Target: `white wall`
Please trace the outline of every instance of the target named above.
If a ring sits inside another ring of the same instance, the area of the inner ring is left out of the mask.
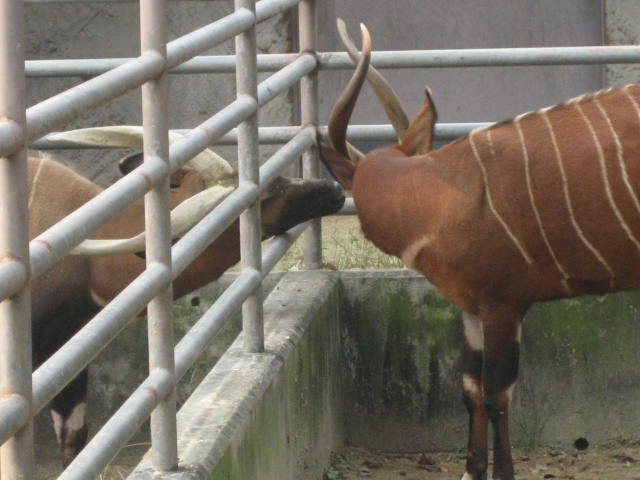
[[[393,2],[381,2],[374,0],[329,0],[323,20],[321,47],[332,50],[341,49],[335,33],[334,18],[338,15],[346,20],[354,37],[358,33],[357,24],[362,21],[369,27],[375,50],[393,50],[594,45],[602,43],[602,9],[600,0],[397,0]],[[581,93],[603,87],[602,70],[600,66],[543,67],[526,67],[459,68],[451,69],[383,71],[402,99],[411,115],[415,113],[423,100],[423,87],[428,84],[433,90],[441,121],[454,122],[502,120],[523,112],[559,102]],[[356,123],[388,123],[369,90],[365,88],[353,117]],[[336,85],[344,85],[348,73],[330,71],[322,85],[323,117],[325,121],[336,96]]]

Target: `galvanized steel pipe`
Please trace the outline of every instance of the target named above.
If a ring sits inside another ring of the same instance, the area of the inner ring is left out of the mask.
[[[127,442],[139,429],[149,416],[160,400],[170,395],[173,390],[173,373],[162,369],[155,369],[131,395],[107,422],[67,468],[58,478],[58,480],[90,480],[98,477],[102,471],[116,455],[121,448],[125,446]]]
[[[170,155],[172,170],[184,164],[198,153],[208,147],[224,134],[230,130],[239,123],[257,112],[257,103],[255,99],[245,95],[241,95],[237,99],[204,122],[188,132],[183,139],[173,142],[170,146]]]
[[[26,75],[31,78],[48,77],[90,77],[102,74],[131,60],[131,58],[106,58],[102,59],[72,59],[50,60],[27,60],[26,65]],[[236,64],[235,55],[222,55],[218,56],[197,56],[171,68],[169,74],[198,74],[221,73],[234,73]],[[279,70],[298,58],[298,54],[260,54],[257,58],[257,68],[259,72],[271,72]],[[182,55],[187,56],[188,52],[178,52],[178,47],[173,46],[174,56]]]
[[[298,158],[300,154],[314,142],[313,129],[306,128],[288,144],[276,152],[260,169],[261,184],[259,188],[246,184],[236,190],[228,197],[212,212],[181,239],[174,247],[174,276],[187,266],[191,260],[199,255],[203,244],[207,244],[221,233],[234,220],[250,201],[258,198],[260,191],[264,191],[282,169]],[[226,317],[238,307],[256,287],[262,278],[273,267],[270,260],[265,264],[265,259],[274,259],[274,253],[269,253],[275,240],[272,240],[263,252],[261,263],[263,272],[250,268],[245,270],[190,330],[176,347],[176,375],[178,379],[191,367],[201,352],[225,323]],[[276,243],[281,246],[282,242]]]
[[[25,96],[24,73],[25,47],[23,2],[14,0],[0,0],[0,117],[10,121],[1,123],[2,131],[0,137],[14,139],[21,137],[21,150],[15,151],[15,146],[0,153],[0,231],[0,258],[22,264],[21,269],[27,272],[29,263],[28,230],[28,198],[26,152],[24,148],[25,114]],[[0,397],[19,396],[22,400],[4,406],[3,410],[17,408],[12,405],[26,403],[29,411],[31,400],[31,371],[32,367],[31,346],[30,292],[28,285],[9,299],[0,302],[0,379]],[[8,430],[14,430],[16,434],[6,441],[0,450],[0,469],[4,480],[15,480],[33,478],[33,427],[31,419],[17,411],[16,418],[8,420]]]
[[[2,280],[0,283],[0,301],[8,298],[19,292],[25,285],[29,277],[28,269],[24,262],[7,259],[9,260],[0,261],[0,279]]]
[[[145,193],[167,173],[167,166],[160,159],[150,159],[143,165],[130,174],[124,177],[44,232],[30,242],[31,270],[34,277],[43,273],[46,269],[50,268],[73,247],[127,207],[135,199],[140,197]]]
[[[318,92],[317,61],[315,54],[317,47],[316,9],[317,5],[315,0],[302,0],[298,10],[299,49],[303,57],[313,55],[314,69],[301,79],[300,86],[300,121],[303,126],[309,125],[319,127]],[[319,269],[322,265],[322,248],[321,219],[315,219],[310,222],[310,227],[306,231],[304,237],[304,264],[307,269]],[[318,178],[320,174],[320,167],[317,149],[313,146],[302,155],[302,173],[304,178]]]
[[[230,225],[234,222],[241,213],[251,202],[255,202],[259,197],[259,188],[255,185],[246,184],[239,187],[226,198],[211,212],[207,215],[175,244],[172,251],[173,276],[176,277],[194,261],[204,250],[211,243]]]
[[[259,149],[256,111],[238,126],[238,164],[239,186],[246,184],[257,186],[260,182],[259,175]],[[236,37],[236,54],[238,59],[236,74],[237,95],[253,98],[259,104],[258,95],[256,57],[257,53],[255,25]],[[241,269],[252,269],[260,271],[261,267],[261,212],[260,205],[257,200],[240,215],[240,235]],[[264,351],[263,311],[262,302],[262,290],[260,284],[243,304],[242,311],[244,343],[247,352],[259,353]],[[246,9],[255,13],[255,0],[234,0],[236,10]]]
[[[41,137],[52,130],[105,103],[139,86],[144,82],[153,78],[160,74],[165,66],[163,57],[153,52],[148,52],[123,65],[37,104],[27,109],[27,137],[30,142]]]
[[[159,158],[166,166],[166,174],[145,197],[146,267],[159,264],[167,271],[171,272],[171,225],[170,212],[171,208],[169,175],[168,102],[168,75],[166,71],[142,86],[144,158]],[[174,339],[172,309],[173,297],[173,287],[169,284],[149,302],[147,309],[149,369],[151,375],[160,370],[166,373],[167,383],[166,394],[156,398],[157,405],[151,414],[150,422],[152,449],[151,462],[155,472],[164,472],[176,469],[178,464],[174,367]],[[141,49],[143,53],[154,52],[163,57],[166,63],[167,53],[166,36],[167,0],[140,0]],[[104,446],[95,456],[104,456]],[[113,416],[111,422],[117,422]],[[112,458],[107,456],[107,462]]]
[[[439,68],[513,66],[602,64],[607,63],[637,63],[640,53],[640,46],[626,45],[620,46],[545,47],[478,49],[394,51],[372,51],[371,64],[377,68]],[[321,69],[353,69],[353,63],[346,52],[319,52],[318,56]]]
[[[298,225],[281,235],[276,236],[264,249],[262,269],[263,267],[264,276],[273,269],[279,260],[280,260],[290,247],[305,230],[309,225],[310,221],[305,223]]]
[[[30,421],[31,415],[30,400],[21,395],[15,394],[9,394],[0,400],[0,444],[4,443],[26,424]]]
[[[259,286],[263,275],[255,269],[245,269],[188,331],[177,345],[175,350],[176,368],[176,376],[179,380],[195,362],[220,329],[225,326],[231,314],[236,311],[249,295]]]
[[[298,4],[300,0],[262,0],[255,3],[256,23],[259,23],[290,8],[291,8]]]
[[[258,104],[262,106],[269,102],[279,94],[285,91],[316,68],[317,62],[314,56],[310,54],[303,54],[293,62],[260,83],[257,92]]]
[[[309,126],[300,130],[296,136],[272,155],[270,159],[263,164],[260,169],[261,185],[261,191],[264,191],[273,180],[279,175],[282,170],[290,165],[299,158],[307,150],[315,144],[315,134],[313,126]]]
[[[233,13],[199,29],[189,33],[171,42],[167,46],[167,67],[172,68],[204,51],[209,49],[245,31],[255,23],[255,16],[251,10],[247,9],[238,9]]]
[[[640,53],[640,46],[632,45],[613,45],[609,46],[505,48],[495,49],[425,50],[385,51],[372,52],[372,65],[379,69],[412,68],[457,68],[487,66],[585,65],[598,64],[617,64],[636,63]],[[97,59],[31,60],[26,62],[27,77],[62,76],[93,76],[98,75],[132,60],[125,58]],[[182,64],[171,68],[171,74],[215,73],[234,73],[236,60],[234,54],[220,56],[196,56]],[[353,63],[345,52],[316,52],[320,70],[349,70],[353,68]],[[283,68],[297,58],[298,54],[263,54],[258,56],[257,65],[258,71],[276,71]]]

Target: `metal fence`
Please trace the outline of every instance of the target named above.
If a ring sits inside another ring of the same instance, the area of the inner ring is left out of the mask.
[[[87,366],[139,311],[148,308],[150,374],[59,478],[94,478],[147,418],[151,417],[153,467],[164,472],[177,466],[174,386],[220,329],[229,315],[242,303],[246,348],[250,353],[263,351],[261,280],[307,225],[299,226],[260,250],[258,196],[280,171],[303,154],[303,176],[316,177],[320,169],[312,148],[318,123],[316,75],[323,69],[352,68],[351,62],[344,53],[315,53],[315,0],[235,0],[236,12],[167,44],[165,29],[167,0],[140,0],[142,55],[133,59],[24,61],[23,0],[0,0],[0,247],[0,418],[1,470],[4,479],[33,478],[33,446],[32,419],[63,387]],[[44,135],[95,108],[141,85],[143,93],[144,165],[30,242],[27,229],[26,144],[49,147]],[[77,336],[32,373],[29,282],[59,261],[69,250],[145,193],[147,206],[147,269],[89,322]],[[168,205],[168,174],[213,143],[238,142],[240,185],[223,203],[171,247]],[[175,347],[172,330],[170,282],[240,215],[242,273]],[[631,63],[640,58],[640,46],[437,51],[374,52],[372,64],[380,68],[609,63]],[[238,98],[185,135],[185,140],[168,145],[167,73],[224,72],[236,71]],[[255,24],[295,6],[299,8],[300,54],[256,55]],[[299,82],[301,91],[301,126],[258,128],[256,113],[261,106]],[[25,76],[87,75],[95,77],[27,109],[25,104]],[[321,265],[320,224],[312,221],[306,233],[305,262],[310,269]],[[395,138],[390,126],[350,126],[351,140]],[[200,53],[235,36],[236,56],[197,57]],[[438,138],[455,138],[482,124],[437,125]],[[257,162],[260,142],[286,144],[261,167]],[[259,85],[257,71],[276,71]]]

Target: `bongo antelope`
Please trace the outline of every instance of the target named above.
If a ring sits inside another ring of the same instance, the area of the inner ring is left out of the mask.
[[[62,345],[145,268],[145,260],[134,254],[144,250],[144,239],[137,234],[144,230],[144,205],[139,200],[98,231],[95,236],[101,239],[128,239],[112,241],[85,241],[51,269],[32,281],[32,314],[34,363],[37,367]],[[30,237],[35,238],[52,225],[100,193],[103,189],[59,162],[31,156],[28,160],[29,187]],[[296,179],[277,177],[262,198],[262,229],[263,239],[284,232],[298,223],[335,212],[343,206],[344,196],[339,186],[333,181]],[[210,151],[204,151],[190,168],[181,170],[171,179],[178,183],[172,197],[174,205],[186,199],[183,203],[201,209],[209,210],[234,188],[214,184],[233,175],[233,168]],[[86,369],[51,401],[50,407],[63,465],[67,465],[85,444],[87,435],[85,416],[87,385]],[[178,298],[214,280],[239,260],[239,229],[237,220],[219,236],[173,283],[174,298]],[[194,222],[178,218],[183,230]],[[56,139],[78,141],[72,133]],[[138,135],[135,145],[142,141]]]
[[[357,63],[355,73],[334,107],[328,126],[331,145],[321,145],[323,161],[342,186],[352,191],[364,235],[381,250],[401,258],[406,265],[423,273],[450,301],[462,309],[464,326],[463,397],[469,413],[469,435],[464,480],[486,479],[488,462],[488,423],[494,430],[493,479],[514,480],[508,427],[510,401],[517,374],[523,315],[534,301],[640,288],[640,84],[593,93],[477,130],[437,150],[430,150],[436,114],[429,96],[411,123],[396,116],[399,143],[362,154],[346,143],[346,128],[369,67],[371,45],[368,31],[362,26],[363,55],[356,54],[342,23],[339,29]],[[374,84],[374,89],[384,103],[393,103],[393,97]]]

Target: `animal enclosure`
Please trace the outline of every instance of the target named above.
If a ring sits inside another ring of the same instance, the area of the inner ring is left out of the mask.
[[[31,416],[42,409],[149,303],[151,361],[149,377],[67,468],[60,478],[94,478],[150,414],[152,419],[153,469],[167,471],[177,463],[174,386],[225,322],[229,312],[243,304],[246,350],[254,353],[263,351],[260,282],[306,225],[279,237],[261,252],[256,201],[279,172],[305,152],[302,170],[307,178],[320,176],[314,153],[316,127],[321,127],[317,111],[317,77],[325,69],[352,69],[347,54],[318,52],[314,40],[316,1],[285,0],[238,1],[236,11],[203,28],[168,42],[164,31],[167,1],[142,1],[140,5],[142,54],[131,60],[59,60],[26,62],[26,75],[75,75],[92,78],[28,108],[24,100],[25,52],[16,46],[24,46],[22,1],[2,0],[0,15],[0,61],[3,67],[0,83],[0,152],[2,156],[0,199],[0,293],[2,297],[1,383],[4,397],[0,405],[0,438],[4,442],[1,473],[7,478],[30,477],[34,467]],[[27,197],[24,144],[51,148],[45,137],[100,105],[142,85],[146,162],[134,173],[127,176],[33,240],[29,241],[26,220]],[[148,192],[147,270],[90,321],[77,336],[31,374],[29,282],[45,274],[75,246],[133,201]],[[174,349],[166,286],[247,207],[242,219],[242,274]],[[168,171],[176,169],[197,153],[214,143],[232,143],[238,139],[240,183],[235,192],[172,247],[167,222]],[[373,64],[382,68],[411,67],[456,67],[472,65],[531,65],[577,63],[636,62],[640,49],[629,47],[530,49],[434,52],[428,51],[381,52],[373,54]],[[166,73],[174,74],[191,69],[211,73],[238,70],[238,98],[227,106],[218,106],[202,124],[186,132],[183,140],[168,145]],[[300,43],[293,53],[256,55],[254,26],[276,14],[298,6]],[[299,82],[301,110],[295,125],[258,128],[256,111]],[[307,228],[306,265],[311,269],[322,266],[318,221]],[[386,126],[356,126],[350,129],[351,138],[366,140],[392,137],[392,129]],[[197,57],[213,46],[237,36],[237,56]],[[442,139],[460,136],[479,124],[439,125],[436,132]],[[261,167],[257,164],[258,143],[287,143]],[[258,84],[258,71],[277,71]]]

